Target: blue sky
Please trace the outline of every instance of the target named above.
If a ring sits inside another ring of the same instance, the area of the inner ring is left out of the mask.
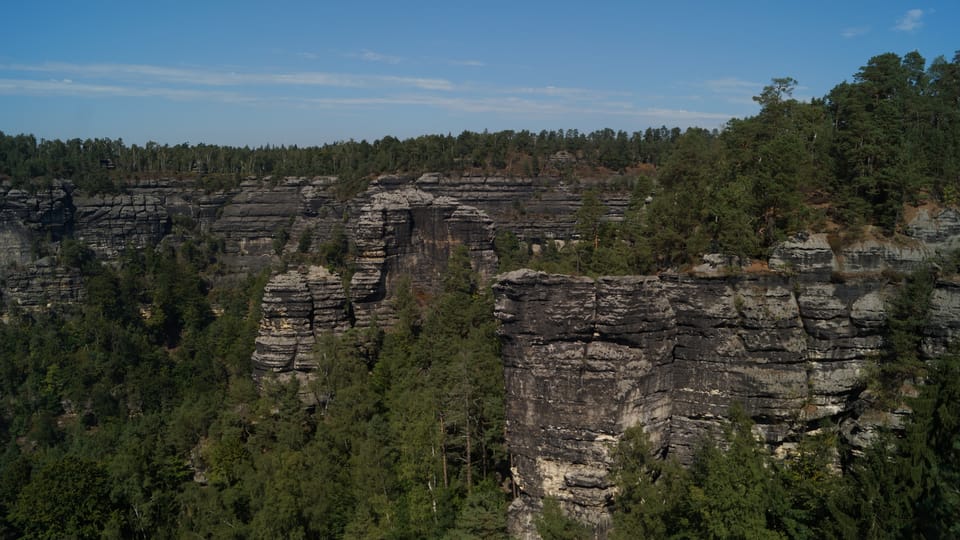
[[[754,114],[758,109],[751,100],[772,77],[791,76],[799,81],[796,98],[821,97],[878,53],[919,51],[929,61],[941,54],[950,59],[959,48],[960,6],[955,0],[924,2],[683,2],[498,2],[375,2],[227,2],[194,0],[190,2],[33,2],[7,2],[0,42],[0,131],[49,138],[121,137],[128,143],[204,143],[237,145],[286,144],[311,145],[343,140],[504,129],[622,129],[630,132],[660,125],[720,127],[731,117]]]

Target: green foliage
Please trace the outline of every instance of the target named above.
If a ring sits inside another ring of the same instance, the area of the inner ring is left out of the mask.
[[[960,416],[960,355],[953,351],[935,362],[920,397],[914,404],[914,416],[908,428],[906,438],[902,446],[906,447],[904,461],[910,465],[910,471],[920,471],[913,523],[914,530],[921,531],[927,538],[960,536],[960,525],[955,518],[960,512]]]
[[[933,268],[925,268],[908,275],[900,290],[891,300],[888,307],[888,350],[885,356],[880,362],[879,377],[880,389],[884,397],[889,400],[895,398],[899,392],[902,384],[909,382],[916,383],[925,373],[925,365],[921,357],[921,343],[924,329],[928,324],[930,304],[936,278]]]
[[[635,426],[625,431],[614,451],[614,466],[611,474],[619,490],[614,502],[612,540],[638,538],[665,538],[671,521],[677,513],[676,503],[687,479],[676,462],[658,459],[654,456],[648,439],[641,426]]]
[[[733,407],[722,441],[705,441],[696,452],[689,470],[682,468],[675,461],[656,459],[640,426],[627,430],[614,451],[613,479],[619,490],[614,502],[612,539],[638,538],[822,538],[825,533],[824,525],[829,512],[826,500],[837,492],[837,479],[829,468],[831,442],[815,435],[800,442],[798,454],[783,462],[774,461],[754,435],[751,422],[739,407]]]
[[[776,483],[775,469],[751,430],[752,424],[742,410],[734,409],[731,413],[731,424],[727,427],[725,438],[728,447],[723,450],[709,442],[697,452],[691,470],[691,486],[689,494],[681,504],[681,522],[699,538],[785,538],[778,528],[774,507]]]
[[[101,468],[94,462],[71,457],[52,458],[47,462],[39,465],[31,475],[29,482],[22,488],[10,513],[11,520],[23,532],[23,538],[49,539],[70,538],[98,538],[104,529],[114,510],[111,504],[108,479]]]
[[[342,226],[338,224],[333,230],[329,239],[323,242],[318,246],[317,250],[320,262],[327,267],[346,276],[350,272],[349,264],[352,256],[349,240]],[[308,251],[304,248],[303,252]]]
[[[543,500],[543,509],[541,513],[535,520],[535,524],[537,532],[543,540],[588,540],[594,537],[592,528],[565,515],[556,499],[548,497]]]
[[[283,227],[276,232],[276,236],[273,240],[272,244],[275,254],[278,256],[282,255],[284,249],[290,238],[290,233],[288,227]]]
[[[530,259],[529,248],[521,243],[515,234],[510,231],[499,231],[494,240],[494,248],[497,254],[498,260],[498,271],[505,272],[521,268],[527,265]]]
[[[60,258],[82,270],[87,292],[83,305],[54,314],[14,316],[0,325],[0,346],[4,359],[0,376],[4,404],[0,418],[8,454],[0,465],[9,491],[0,494],[0,505],[8,517],[0,520],[3,537],[179,537],[175,530],[184,509],[182,496],[194,476],[187,465],[217,416],[223,414],[225,394],[232,375],[238,388],[249,380],[249,360],[259,317],[253,309],[263,280],[251,279],[229,292],[215,291],[224,313],[214,321],[209,305],[207,286],[180,251],[129,252],[116,267],[103,266],[81,245],[65,240]],[[225,445],[217,443],[219,466],[227,461]],[[174,325],[159,324],[158,320],[177,321]]]

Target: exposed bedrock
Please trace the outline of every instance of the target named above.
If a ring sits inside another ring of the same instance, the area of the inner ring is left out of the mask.
[[[271,373],[282,379],[296,378],[307,383],[310,374],[317,368],[313,353],[318,338],[324,334],[340,332],[349,327],[350,320],[341,276],[321,266],[308,266],[274,275],[265,287],[261,305],[262,317],[252,359],[256,376],[261,377]],[[306,384],[302,390],[306,401],[311,401]]]
[[[0,267],[5,267],[11,264],[23,264],[42,256],[43,243],[49,239],[58,240],[66,235],[72,227],[74,212],[71,196],[72,186],[69,182],[53,181],[48,188],[35,192],[29,192],[13,187],[8,183],[0,183]]]
[[[499,230],[509,230],[532,242],[573,235],[575,213],[582,199],[578,189],[555,178],[425,175],[420,177],[384,176],[373,181],[363,193],[344,199],[339,179],[325,176],[247,179],[234,187],[214,190],[201,179],[147,178],[126,181],[121,194],[91,194],[76,190],[68,180],[55,180],[42,189],[30,191],[14,188],[10,182],[0,183],[0,279],[18,265],[27,265],[44,256],[57,253],[61,239],[73,237],[85,243],[104,261],[113,261],[126,249],[152,246],[176,233],[177,239],[200,231],[221,239],[224,252],[219,257],[219,270],[228,276],[257,272],[276,266],[282,254],[295,253],[303,245],[317,246],[342,233],[362,251],[362,271],[354,288],[366,295],[358,312],[361,321],[376,314],[392,277],[413,267],[417,286],[433,282],[440,268],[419,261],[443,259],[448,243],[467,243],[483,272],[493,272],[492,250],[485,237],[495,222]],[[603,193],[609,219],[620,219],[628,199],[625,194]],[[385,282],[376,275],[380,257],[387,266]],[[420,193],[407,202],[413,192]]]
[[[45,310],[55,306],[76,303],[83,298],[82,280],[78,270],[59,267],[53,257],[44,257],[34,261],[18,265],[14,271],[10,271],[0,277],[0,305],[8,305],[30,310]]]
[[[381,323],[389,325],[393,315],[390,303],[385,301],[393,295],[400,278],[409,277],[414,289],[427,293],[438,292],[441,277],[451,253],[457,246],[465,246],[475,268],[483,276],[490,277],[496,271],[496,256],[493,250],[494,226],[490,218],[483,212],[449,197],[437,197],[415,188],[403,188],[374,194],[366,205],[360,208],[354,231],[357,254],[350,289],[358,325],[365,326],[375,318]]]
[[[263,316],[253,360],[255,370],[284,378],[294,377],[307,382],[316,368],[313,351],[317,338],[323,333],[338,333],[353,325],[364,327],[376,322],[384,327],[392,324],[394,315],[390,300],[396,292],[401,277],[408,276],[415,291],[422,296],[439,292],[442,275],[451,252],[459,246],[466,248],[474,267],[483,275],[490,276],[495,271],[496,259],[492,246],[494,235],[493,223],[485,213],[448,197],[436,197],[413,187],[374,193],[367,203],[357,210],[357,218],[349,234],[355,238],[356,253],[355,270],[346,290],[341,277],[319,266],[310,266],[275,274],[266,287],[263,300]],[[350,312],[346,310],[348,293]]]
[[[756,431],[774,451],[788,452],[805,432],[816,429],[826,420],[855,448],[868,445],[877,425],[901,421],[894,415],[872,410],[865,389],[865,367],[883,351],[888,299],[896,292],[896,281],[882,277],[884,271],[913,271],[936,251],[919,241],[893,244],[863,242],[834,254],[823,235],[809,235],[780,246],[769,264],[780,271],[748,272],[704,265],[696,273],[590,279],[521,270],[500,275],[494,285],[506,381],[507,444],[512,456],[514,479],[521,494],[510,507],[510,532],[520,538],[536,538],[533,520],[545,496],[555,497],[569,514],[596,526],[602,535],[609,522],[608,506],[614,493],[608,474],[611,447],[627,427],[643,423],[655,446],[685,462],[703,438],[718,433],[731,405],[741,403],[756,422]],[[942,352],[960,332],[960,283],[939,279],[932,296],[930,323],[923,333],[922,347],[930,356]]]
[[[156,244],[170,231],[170,219],[160,197],[138,194],[136,195],[110,195],[80,196],[74,197],[75,215],[73,226],[75,238],[83,242],[100,256],[109,259],[116,258],[124,249],[149,247]]]

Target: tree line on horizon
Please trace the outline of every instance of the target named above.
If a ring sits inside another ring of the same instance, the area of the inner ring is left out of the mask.
[[[119,139],[36,140],[32,135],[0,135],[0,173],[16,185],[39,188],[54,178],[67,178],[86,191],[118,191],[132,178],[158,176],[189,178],[211,189],[234,187],[247,176],[334,175],[341,179],[340,193],[346,198],[361,191],[366,181],[381,174],[419,174],[425,172],[505,174],[575,180],[582,176],[639,178],[611,188],[638,187],[632,211],[622,227],[595,227],[593,246],[631,252],[615,264],[639,272],[691,262],[704,252],[720,252],[743,257],[763,257],[771,245],[801,230],[821,230],[832,224],[855,231],[871,224],[892,235],[902,225],[904,205],[932,201],[952,206],[960,203],[960,52],[949,61],[940,56],[929,63],[915,51],[902,56],[889,52],[871,58],[851,79],[835,86],[827,95],[803,103],[792,97],[798,83],[790,77],[776,78],[754,98],[762,110],[752,117],[731,119],[723,130],[652,128],[632,133],[607,129],[586,133],[575,130],[509,131],[421,136],[404,140],[389,136],[373,141],[348,141],[309,147],[288,146],[236,147],[199,144],[129,146]],[[554,159],[560,151],[577,162]],[[647,209],[643,203],[652,193],[655,197]]]

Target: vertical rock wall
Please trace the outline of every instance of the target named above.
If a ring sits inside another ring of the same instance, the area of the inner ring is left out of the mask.
[[[897,280],[884,277],[885,272],[913,270],[935,251],[921,243],[891,244],[864,242],[843,248],[835,256],[823,235],[815,235],[782,245],[770,262],[777,271],[730,272],[706,265],[689,274],[589,279],[522,270],[501,275],[495,284],[496,314],[501,324],[506,386],[507,442],[520,495],[510,508],[510,533],[519,538],[536,538],[533,520],[545,496],[556,498],[570,515],[594,525],[602,537],[609,523],[608,507],[614,494],[608,475],[611,447],[627,427],[643,424],[656,448],[686,461],[703,438],[717,434],[730,407],[739,402],[755,420],[757,433],[774,449],[787,453],[805,433],[827,421],[854,447],[867,445],[878,423],[898,423],[896,416],[872,410],[865,384],[865,366],[883,352],[887,301],[897,290]],[[960,283],[940,278],[932,295],[931,322],[923,336],[923,348],[932,355],[941,352],[960,334]]]
[[[413,188],[402,188],[397,190],[376,193],[358,211],[359,215],[350,232],[356,243],[355,271],[346,289],[341,277],[318,266],[310,266],[273,275],[266,288],[263,300],[263,317],[253,359],[254,369],[262,375],[269,374],[283,378],[295,377],[307,383],[316,367],[313,358],[313,348],[320,334],[340,332],[353,325],[364,327],[376,320],[379,325],[389,326],[394,318],[390,301],[402,276],[408,276],[417,293],[429,295],[439,291],[441,278],[451,251],[460,245],[466,248],[475,267],[484,275],[492,275],[497,260],[492,248],[494,233],[492,222],[484,213],[448,197],[437,197]]]

